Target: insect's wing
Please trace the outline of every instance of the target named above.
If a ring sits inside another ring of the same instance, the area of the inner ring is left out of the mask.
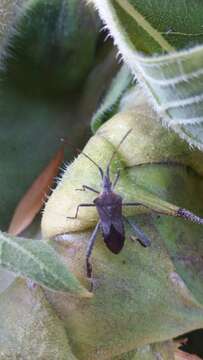
[[[122,216],[122,200],[120,196],[112,192],[106,193],[108,194],[103,194],[95,200],[95,204],[96,204],[99,215],[105,243],[111,252],[118,254],[123,247],[125,238],[124,230],[124,226]]]
[[[120,224],[116,224],[112,223],[108,232],[103,231],[103,233],[104,241],[109,250],[115,254],[118,254],[122,249],[124,245],[125,237],[124,228],[123,223],[121,218],[121,222]]]

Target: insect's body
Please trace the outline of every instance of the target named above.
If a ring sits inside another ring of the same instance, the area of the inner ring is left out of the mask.
[[[118,254],[122,250],[124,243],[125,238],[124,229],[124,225],[122,215],[122,197],[111,190],[111,186],[109,189],[105,189],[94,201],[99,215],[100,221],[100,226],[102,230],[104,241],[107,246],[112,253]]]
[[[105,174],[100,166],[84,152],[81,153],[90,160],[99,170],[103,183],[101,192],[92,188],[87,185],[83,185],[81,190],[88,190],[98,194],[98,196],[94,199],[93,203],[85,203],[77,205],[75,216],[67,218],[72,219],[76,219],[78,216],[79,207],[96,207],[99,216],[99,220],[89,240],[86,256],[86,262],[87,276],[91,279],[92,267],[90,262],[90,258],[97,234],[98,230],[101,229],[103,234],[104,241],[109,250],[115,254],[117,254],[123,249],[125,238],[124,221],[130,225],[138,240],[142,245],[146,247],[150,245],[151,241],[135,223],[129,219],[122,215],[122,206],[135,206],[142,205],[146,207],[146,205],[135,202],[125,203],[121,196],[114,191],[114,189],[119,179],[119,171],[112,185],[110,177],[110,164],[115,154],[122,143],[133,129],[130,129],[121,140],[111,157],[106,169]],[[189,211],[182,208],[177,208],[173,214],[169,213],[171,215],[181,217],[196,223],[203,224],[203,220]]]

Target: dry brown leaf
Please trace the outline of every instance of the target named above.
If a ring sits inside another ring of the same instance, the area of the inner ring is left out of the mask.
[[[36,215],[42,207],[45,199],[45,197],[50,190],[54,178],[57,174],[60,166],[64,159],[64,147],[61,147],[57,152],[54,157],[47,166],[32,184],[19,203],[15,211],[9,226],[8,232],[13,235],[18,235],[30,225]]]
[[[180,350],[177,350],[175,353],[175,360],[202,360],[201,358],[195,355],[184,352]]]

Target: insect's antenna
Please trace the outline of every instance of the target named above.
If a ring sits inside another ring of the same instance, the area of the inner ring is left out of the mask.
[[[104,174],[102,168],[91,158],[84,152],[78,148],[76,148],[76,151],[80,154],[81,154],[91,161],[98,169],[101,175],[102,179],[103,179]],[[63,138],[61,138],[61,142],[63,142],[63,144],[69,144],[69,141],[67,139]],[[70,144],[74,147],[71,143]]]
[[[119,143],[116,147],[112,154],[112,155],[108,163],[107,168],[107,175],[109,175],[109,169],[112,161],[119,148],[121,145],[132,131],[134,129],[130,128],[132,129],[128,130]]]
[[[90,160],[98,169],[100,173],[102,178],[103,178],[104,175],[103,172],[102,168],[92,159],[85,153],[81,151],[78,149],[76,149],[77,151],[78,152]]]

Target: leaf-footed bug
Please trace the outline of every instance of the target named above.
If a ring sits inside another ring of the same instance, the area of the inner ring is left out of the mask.
[[[118,171],[113,182],[111,182],[110,175],[110,165],[115,155],[119,148],[131,132],[131,128],[123,137],[113,152],[111,157],[107,165],[105,172],[103,170],[96,162],[85,153],[81,151],[79,151],[82,155],[89,159],[98,169],[102,180],[102,188],[100,192],[87,185],[82,185],[82,189],[76,189],[79,190],[86,191],[86,190],[94,192],[99,195],[93,201],[93,203],[82,203],[78,205],[74,216],[68,216],[67,219],[77,219],[80,207],[96,207],[99,216],[99,220],[89,239],[86,254],[86,265],[87,277],[91,279],[92,273],[92,267],[90,259],[99,228],[102,230],[104,242],[110,251],[115,254],[119,254],[124,245],[125,239],[125,235],[124,222],[130,225],[138,240],[144,247],[148,247],[151,243],[150,239],[143,232],[133,221],[125,217],[122,213],[122,207],[137,206],[141,205],[147,207],[149,207],[140,202],[123,202],[122,197],[114,191],[120,175],[120,172]],[[182,208],[177,208],[178,210],[169,215],[181,217],[199,224],[203,224],[203,219],[195,215],[191,212]]]

